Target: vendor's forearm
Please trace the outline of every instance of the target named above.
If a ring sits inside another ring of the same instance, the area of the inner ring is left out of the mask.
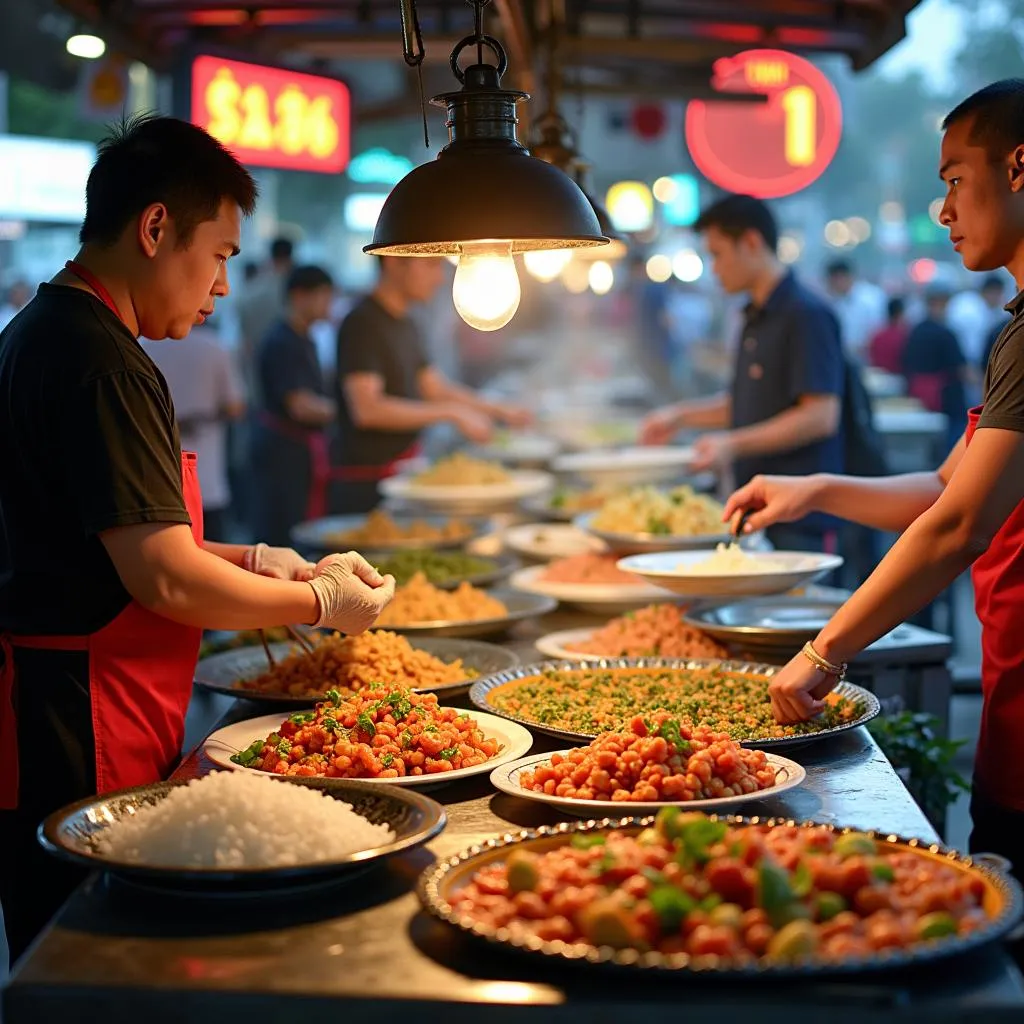
[[[705,399],[688,400],[677,406],[679,428],[715,430],[727,429],[731,422],[731,397],[724,392]]]
[[[419,430],[437,423],[449,421],[453,418],[453,409],[451,403],[424,401],[386,396],[382,396],[371,404],[352,409],[353,420],[359,429],[402,432]]]
[[[815,648],[822,657],[834,662],[845,662],[922,609],[968,568],[980,552],[977,544],[958,520],[942,515],[936,507],[923,515],[912,524],[867,580],[840,609],[815,640]]]
[[[249,549],[248,545],[229,544],[211,541],[203,541],[204,550],[221,558],[233,565],[241,567],[246,553]]]
[[[817,400],[799,404],[769,419],[748,427],[739,428],[730,433],[734,455],[741,458],[785,452],[828,438],[837,432],[839,415],[838,400],[826,402]]]
[[[942,494],[945,484],[936,472],[921,472],[890,477],[864,478],[823,474],[816,478],[820,483],[820,497],[815,503],[815,509],[851,522],[888,532],[901,533],[934,504]]]
[[[312,624],[319,616],[318,601],[309,583],[275,580],[250,573],[195,545],[188,525],[145,524],[138,526],[118,528],[100,536],[127,591],[143,607],[181,624],[209,629],[254,629],[286,624]]]

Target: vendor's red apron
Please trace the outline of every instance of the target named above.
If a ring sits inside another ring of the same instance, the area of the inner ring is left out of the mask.
[[[333,482],[346,483],[377,482],[397,474],[401,462],[419,455],[420,445],[416,442],[392,461],[383,465],[331,465],[328,440],[325,432],[304,429],[288,420],[265,411],[259,411],[258,420],[266,429],[306,448],[310,459],[310,487],[307,499],[306,516],[308,520],[320,519],[327,514],[329,485]]]
[[[84,636],[44,636],[0,634],[0,810],[12,810],[18,806],[19,784],[18,738],[16,712],[18,698],[13,648],[85,652],[88,656],[89,689],[94,743],[97,793],[158,781],[166,777],[180,757],[185,720],[203,630],[174,623],[131,600],[124,610],[100,631]],[[203,543],[202,503],[194,453],[181,453],[182,493],[196,543]],[[70,264],[68,269],[80,276],[119,319],[118,309],[102,285],[83,268]]]
[[[927,410],[934,412],[943,412],[943,396],[945,389],[950,383],[950,373],[943,371],[938,372],[916,373],[908,374],[908,396],[916,399],[922,403]]]
[[[1024,505],[1022,501],[1016,508],[992,541],[987,551],[975,561],[972,571],[977,614],[982,626],[982,679],[983,701],[981,725],[975,765],[974,785],[985,797],[1004,807],[1024,811]],[[981,412],[979,406],[969,412],[966,440],[969,446],[976,430]]]

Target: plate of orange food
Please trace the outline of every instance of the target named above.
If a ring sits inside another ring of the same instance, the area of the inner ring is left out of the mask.
[[[204,745],[205,754],[221,768],[271,774],[287,779],[359,780],[405,786],[430,785],[490,772],[495,766],[523,756],[532,747],[532,736],[524,727],[489,714],[439,706],[437,695],[381,686],[345,696],[334,690],[312,708],[282,718],[280,713],[236,723],[213,732]]]
[[[513,573],[509,580],[511,587],[524,592],[553,598],[565,605],[596,614],[613,614],[638,609],[653,602],[675,600],[669,592],[617,567],[618,556],[606,553],[586,553],[556,560],[546,565],[531,566]]]

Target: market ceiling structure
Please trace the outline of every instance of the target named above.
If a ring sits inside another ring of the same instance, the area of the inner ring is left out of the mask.
[[[563,41],[559,51],[567,84],[588,94],[687,99],[707,95],[713,61],[742,50],[765,45],[809,54],[846,54],[856,70],[868,65],[905,36],[905,19],[918,0],[492,0],[488,28],[503,40],[510,57],[509,85],[534,90],[543,40],[550,24],[557,23]],[[387,62],[402,69],[399,0],[57,0],[58,5],[80,25],[98,28],[111,45],[161,71],[171,71],[184,56],[204,49],[348,78],[360,116],[398,116],[415,110],[413,75],[404,75],[398,95],[384,96],[372,87],[368,64]],[[453,44],[468,32],[472,15],[464,0],[417,0],[427,55],[427,90],[447,84],[447,60]]]

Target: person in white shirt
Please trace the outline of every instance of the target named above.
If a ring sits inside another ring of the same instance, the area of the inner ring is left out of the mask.
[[[840,321],[842,344],[848,356],[858,365],[867,365],[867,352],[870,340],[886,321],[886,295],[882,289],[866,281],[858,279],[851,264],[845,260],[835,260],[826,267],[826,291],[836,315]]]
[[[227,541],[227,513],[232,497],[229,485],[227,463],[227,422],[242,417],[245,409],[242,384],[230,353],[222,345],[215,330],[207,326],[194,328],[186,338],[172,342],[143,340],[142,346],[165,376],[177,413],[182,450],[197,452],[197,467],[203,499],[204,533],[207,538],[218,541]]]

